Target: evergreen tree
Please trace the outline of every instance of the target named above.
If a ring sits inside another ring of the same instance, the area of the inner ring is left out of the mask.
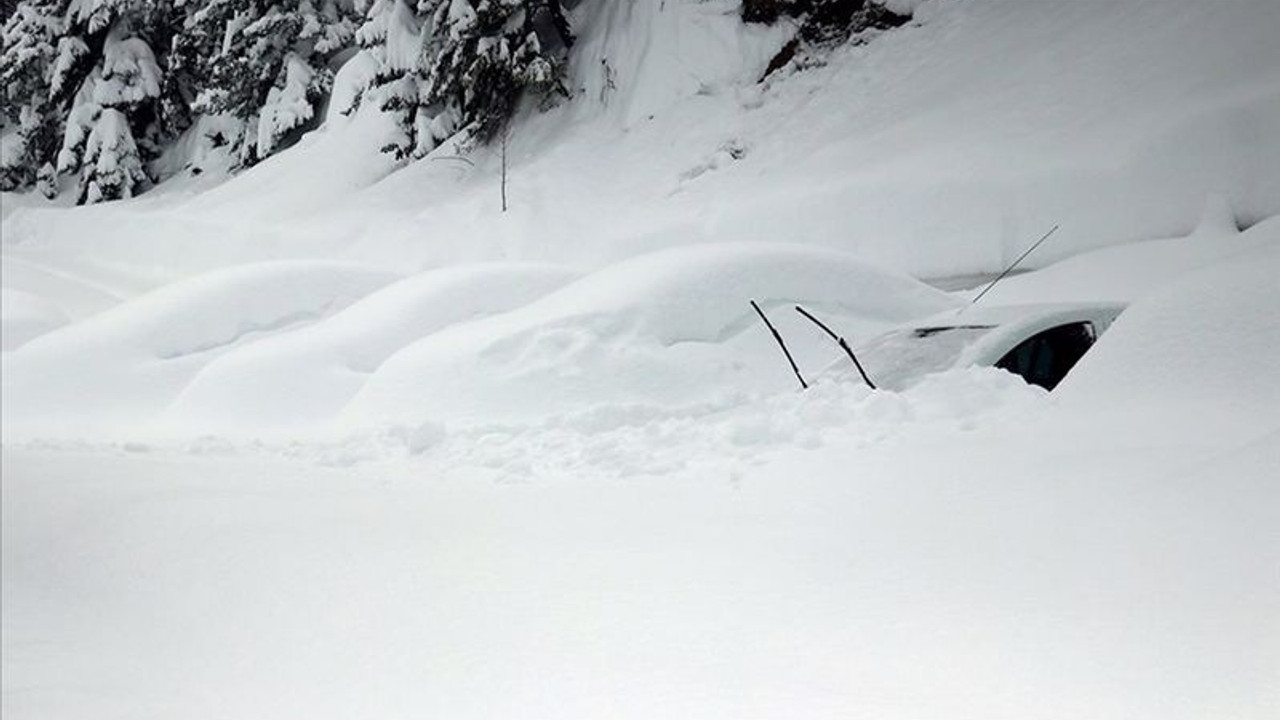
[[[355,27],[353,7],[345,0],[212,0],[191,15],[175,48],[174,66],[196,74],[196,84],[203,88],[193,104],[197,112],[233,117],[241,130],[229,141],[242,166],[250,165],[276,151],[289,134],[310,122],[331,87],[332,75],[327,62],[351,40]]]
[[[36,186],[47,195],[57,192],[59,174],[76,176],[80,203],[131,196],[153,181],[147,176],[156,159],[199,119],[213,146],[227,146],[238,167],[248,166],[285,147],[314,121],[332,86],[331,62],[354,41],[378,68],[355,102],[367,102],[394,116],[397,131],[383,149],[402,159],[424,155],[445,139],[460,133],[463,140],[487,141],[506,125],[524,95],[562,92],[563,61],[573,40],[561,0],[27,0],[17,4],[0,0],[4,16],[0,79],[0,133],[0,189]]]
[[[148,180],[127,118],[123,112],[113,107],[104,107],[100,111],[86,140],[84,152],[79,202],[95,203],[104,200],[132,197]]]
[[[150,180],[143,169],[143,161],[159,154],[163,143],[157,121],[157,100],[161,92],[162,71],[146,35],[163,21],[162,6],[145,0],[72,0],[66,13],[66,34],[60,41],[50,88],[56,103],[71,87],[78,88],[71,98],[58,165],[59,172],[80,174],[78,203],[130,197]],[[146,139],[146,157],[140,156],[138,137]],[[72,85],[87,66],[88,74]]]
[[[476,140],[488,142],[505,126],[526,90],[545,97],[555,91],[567,94],[561,82],[563,57],[573,42],[560,0],[420,0],[419,8],[431,17],[432,31],[427,51],[431,59],[425,78],[425,102],[447,117],[456,118],[458,126]]]
[[[0,91],[3,102],[3,116],[0,121],[7,137],[0,147],[0,189],[10,190],[29,185],[36,180],[37,171],[56,154],[61,129],[61,116],[48,90],[58,38],[63,30],[58,0],[33,0],[13,9],[6,19],[3,29],[3,53],[0,57]]]
[[[422,107],[423,22],[405,0],[373,0],[367,8],[364,22],[355,35],[359,44],[377,63],[378,71],[364,95],[384,112],[394,117],[398,131],[381,149],[401,159],[414,155],[423,155],[435,145],[430,130],[419,121],[429,119]]]

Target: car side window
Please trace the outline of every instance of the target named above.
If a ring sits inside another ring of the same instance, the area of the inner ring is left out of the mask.
[[[1025,381],[1052,391],[1094,343],[1096,336],[1093,326],[1088,322],[1078,322],[1057,326],[1040,332],[1023,341],[998,361],[995,366],[1023,377]]]

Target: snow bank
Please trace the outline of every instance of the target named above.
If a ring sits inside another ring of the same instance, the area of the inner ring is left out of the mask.
[[[458,326],[427,338],[396,353],[375,372],[351,406],[349,416],[362,422],[476,419],[508,421],[582,409],[597,403],[692,403],[729,391],[776,390],[794,383],[771,338],[747,303],[753,298],[780,317],[779,324],[805,354],[822,345],[819,331],[798,320],[789,305],[799,302],[841,321],[838,325],[857,333],[956,306],[956,300],[906,277],[883,273],[838,252],[787,246],[726,244],[659,252],[610,266],[522,309],[484,321]]]
[[[1206,436],[1247,438],[1280,430],[1280,374],[1275,367],[1280,357],[1280,291],[1280,218],[1273,218],[1249,229],[1238,241],[1254,248],[1186,275],[1145,296],[1128,308],[1059,388],[1057,395],[1065,413],[1103,412],[1122,415],[1136,428],[1157,427],[1162,435],[1184,434],[1203,443]]]
[[[1187,273],[1257,249],[1259,245],[1269,242],[1265,232],[1239,233],[1233,211],[1221,198],[1211,198],[1207,203],[1197,228],[1186,236],[1140,241],[1083,253],[1049,265],[1035,272],[1007,277],[984,298],[984,304],[1003,304],[1037,302],[1107,301],[1131,301],[1164,285]]]
[[[333,316],[305,328],[263,340],[222,355],[202,369],[177,400],[165,424],[190,430],[239,434],[275,427],[295,432],[312,424],[326,421],[347,402],[387,357],[413,342],[453,324],[468,321],[521,306],[568,282],[575,274],[562,268],[542,265],[494,264],[425,272],[388,285]]]
[[[76,434],[88,431],[109,436],[138,431],[137,424],[150,422],[200,368],[222,353],[274,333],[326,317],[397,278],[392,274],[363,267],[316,261],[290,262],[281,261],[219,271],[163,287],[87,319],[38,338],[6,356],[3,371],[4,434]]]

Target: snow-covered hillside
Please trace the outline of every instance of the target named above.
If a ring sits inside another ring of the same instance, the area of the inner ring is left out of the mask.
[[[91,254],[109,263],[126,259],[181,275],[221,264],[287,256],[337,256],[415,269],[467,259],[528,259],[595,265],[659,247],[694,242],[779,241],[826,244],[921,276],[991,271],[1055,222],[1064,228],[1038,263],[1082,249],[1191,231],[1208,196],[1222,196],[1246,225],[1280,210],[1280,91],[1277,8],[1271,0],[1051,3],[1002,0],[935,0],[921,4],[914,22],[864,45],[836,51],[825,67],[755,82],[788,33],[742,25],[733,0],[583,3],[574,18],[581,37],[571,76],[581,93],[571,103],[519,121],[511,139],[510,213],[500,213],[497,152],[480,151],[464,164],[447,149],[375,183],[389,168],[377,117],[336,118],[297,148],[272,158],[235,180],[192,197],[182,183],[138,202],[66,213],[19,210],[5,227],[5,242],[28,253]],[[606,62],[617,90],[603,87]]]
[[[400,169],[381,148],[390,122],[371,103],[349,118],[336,111],[372,71],[364,54],[339,69],[328,121],[290,148],[235,176],[181,174],[135,200],[67,209],[28,195],[3,195],[3,544],[3,713],[6,718],[924,718],[1269,718],[1280,715],[1280,524],[1280,103],[1280,4],[1272,0],[915,0],[911,23],[760,77],[795,28],[742,24],[737,0],[584,0],[573,9],[572,100],[518,116],[509,139],[505,214],[497,146],[460,154],[450,143]],[[888,328],[928,317],[962,318],[979,285],[1056,224],[1060,229],[982,304],[1108,301],[1129,306],[1052,395],[992,367],[959,367],[877,391],[864,384],[835,343],[792,309],[802,304],[858,346]],[[804,392],[751,300],[775,323],[810,386]]]

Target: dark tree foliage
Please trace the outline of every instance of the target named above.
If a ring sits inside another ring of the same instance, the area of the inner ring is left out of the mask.
[[[15,13],[19,4],[18,0],[0,0],[0,23],[5,22]]]
[[[425,78],[425,101],[430,107],[456,115],[462,128],[481,143],[494,138],[513,115],[521,97],[527,92],[545,97],[554,93],[567,94],[562,82],[564,57],[574,40],[559,0],[423,0],[419,6],[430,10],[435,31],[427,50],[430,61]]]
[[[4,155],[0,160],[0,189],[10,190],[35,184],[39,170],[55,158],[61,139],[60,113],[49,93],[47,80],[55,57],[60,20],[58,0],[34,0],[16,8],[6,3],[3,31],[4,62],[0,66],[0,97],[3,107],[3,116],[0,121],[6,129],[12,128],[12,140],[5,145]]]
[[[501,133],[525,98],[567,95],[563,82],[564,63],[574,39],[562,0],[22,0],[0,0],[4,50],[0,54],[0,128],[4,139],[0,165],[0,189],[37,186],[50,195],[73,180],[83,203],[131,196],[174,168],[169,159],[158,162],[184,133],[198,132],[198,157],[214,153],[233,169],[248,166],[283,148],[316,123],[331,91],[336,61],[361,50],[379,69],[351,95],[345,90],[346,113],[370,98],[381,111],[394,114],[401,133],[385,147],[402,159],[422,156],[448,137],[484,143]]]
[[[185,77],[200,91],[194,98],[184,98],[198,113],[230,116],[242,123],[242,132],[230,141],[242,165],[251,165],[275,151],[284,135],[310,121],[331,86],[332,76],[327,61],[350,42],[355,28],[355,12],[348,3],[331,0],[211,0],[191,14],[176,44],[170,63],[170,74]],[[276,112],[279,104],[290,100],[301,101],[291,113]],[[175,107],[180,107],[178,90],[168,96]]]
[[[742,16],[745,21],[770,24],[785,16],[798,19],[800,23],[800,36],[808,42],[827,42],[843,40],[855,33],[869,29],[886,29],[899,26],[910,18],[898,15],[873,0],[743,0]]]

